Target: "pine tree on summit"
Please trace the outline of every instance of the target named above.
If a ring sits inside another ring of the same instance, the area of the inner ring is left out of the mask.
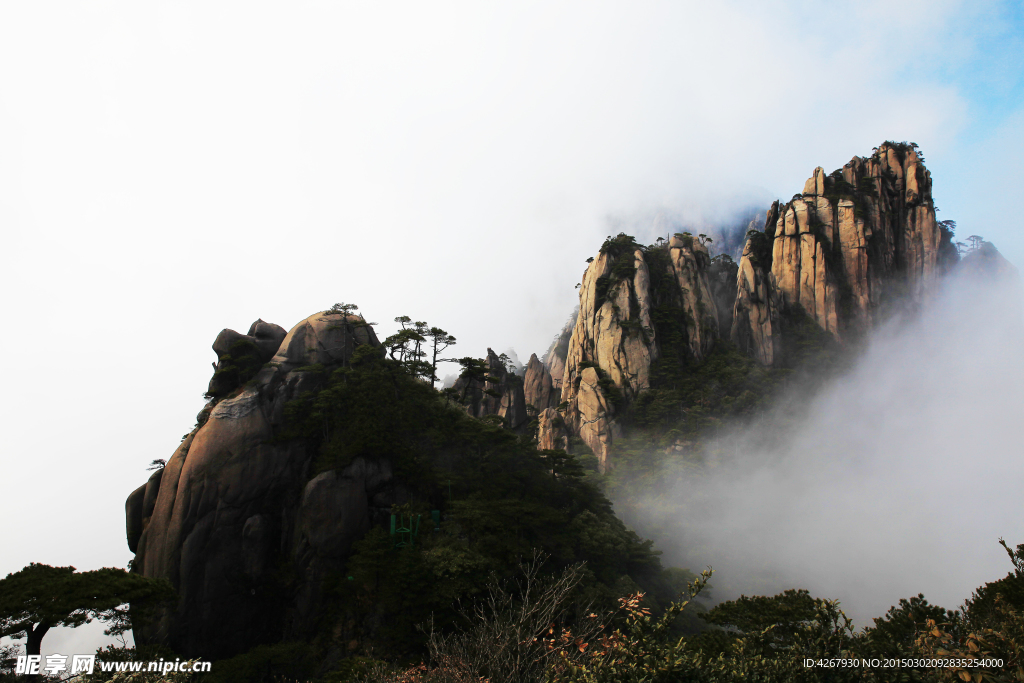
[[[425,321],[414,321],[408,316],[399,316],[394,319],[402,328],[384,340],[383,346],[390,358],[404,364],[416,376],[429,380],[431,386],[435,386],[437,381],[437,363],[442,362],[449,362],[454,359],[444,359],[438,357],[444,350],[456,343],[455,337],[439,327],[430,327]]]
[[[430,327],[424,335],[431,343],[431,366],[432,370],[431,379],[431,385],[434,386],[438,380],[437,373],[437,366],[438,362],[445,362],[447,359],[440,359],[439,354],[451,346],[456,345],[456,338],[444,330],[438,327]]]

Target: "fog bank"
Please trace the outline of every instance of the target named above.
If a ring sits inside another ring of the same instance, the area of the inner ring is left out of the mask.
[[[932,602],[955,609],[978,585],[1004,576],[1012,567],[996,539],[1003,537],[1011,544],[1024,543],[1021,492],[1024,468],[1019,429],[1024,417],[1022,351],[1024,332],[1019,285],[984,283],[961,277],[950,280],[914,318],[894,321],[874,333],[865,351],[850,371],[808,401],[781,398],[769,416],[754,425],[719,438],[706,447],[707,466],[668,491],[646,495],[635,510],[617,509],[665,551],[664,562],[696,569],[714,566],[713,596],[717,601],[745,594],[775,594],[787,588],[807,588],[817,597],[838,599],[859,628],[903,598],[922,593]],[[767,447],[769,428],[785,425],[783,437]]]

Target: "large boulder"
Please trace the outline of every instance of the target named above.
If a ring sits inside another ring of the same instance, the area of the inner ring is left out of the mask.
[[[326,313],[318,313],[309,317],[295,326],[283,338],[271,362],[290,369],[299,366],[344,364],[352,355],[356,347],[363,344],[379,345],[371,326],[358,316]]]
[[[284,405],[311,388],[324,373],[308,366],[320,364],[325,370],[346,365],[358,345],[380,346],[372,330],[360,317],[317,312],[287,332],[258,320],[248,335],[220,334],[216,343],[219,357],[230,356],[236,342],[253,343],[266,362],[250,382],[210,401],[200,414],[196,428],[183,440],[163,468],[132,493],[125,505],[129,547],[136,553],[132,571],[169,580],[178,594],[178,603],[156,623],[135,629],[137,643],[166,642],[183,655],[217,659],[248,650],[255,644],[302,637],[329,575],[341,571],[352,542],[365,531],[368,521],[382,515],[397,498],[388,464],[357,460],[341,471],[311,472],[313,455],[302,441],[277,439],[284,420]],[[293,577],[285,591],[282,567],[287,564]]]
[[[243,335],[231,329],[224,329],[217,336],[212,346],[219,359],[214,365],[215,371],[208,388],[208,396],[223,396],[235,389],[253,377],[263,364],[272,359],[288,333],[280,326],[259,319],[251,325],[247,334]]]

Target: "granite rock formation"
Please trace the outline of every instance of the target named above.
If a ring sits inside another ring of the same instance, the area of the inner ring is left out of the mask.
[[[242,341],[255,344],[269,361],[245,385],[216,388],[227,395],[212,399],[199,415],[197,424],[162,468],[125,502],[128,545],[136,554],[131,571],[169,580],[179,595],[178,604],[153,625],[135,630],[137,643],[166,642],[183,655],[213,658],[235,655],[258,643],[300,637],[316,612],[327,575],[341,570],[352,542],[362,536],[372,520],[388,514],[391,505],[404,499],[387,463],[356,459],[342,469],[323,472],[310,479],[312,456],[301,441],[277,441],[273,437],[283,421],[285,403],[316,386],[322,371],[346,364],[358,345],[380,346],[372,330],[360,317],[320,312],[299,323],[270,349],[281,328],[258,321]],[[297,574],[293,593],[283,596],[277,573],[281,561],[289,561]],[[243,336],[225,329],[214,344],[219,358],[226,356],[224,342],[231,348]]]
[[[675,236],[667,243],[646,252],[624,235],[609,239],[585,272],[581,285],[579,314],[568,345],[560,399],[567,404],[565,419],[571,431],[581,437],[597,458],[602,471],[606,468],[609,447],[619,430],[614,420],[616,409],[650,387],[651,366],[663,350],[651,315],[655,308],[671,310],[682,326],[683,343],[687,356],[697,363],[704,358],[719,337],[719,320],[708,277],[711,263],[706,247],[687,233]]]
[[[845,167],[827,175],[819,166],[799,194],[786,204],[776,202],[768,212],[763,232],[749,237],[739,267],[731,337],[738,345],[766,365],[778,364],[780,343],[785,334],[781,325],[788,313],[799,310],[837,339],[865,332],[890,313],[890,306],[919,304],[931,289],[937,276],[942,236],[935,218],[930,176],[913,145],[885,143],[870,157],[854,157]]]
[[[488,367],[487,374],[482,381],[465,375],[461,376],[452,387],[470,415],[481,418],[491,415],[495,415],[501,418],[504,425],[512,430],[520,430],[528,424],[529,418],[527,413],[523,379],[507,369],[494,351],[488,347],[487,363]]]
[[[775,332],[779,327],[778,311],[779,306],[775,289],[769,285],[770,272],[766,274],[764,266],[754,248],[755,243],[752,238],[745,246],[738,269],[731,336],[735,343],[765,365],[772,365],[780,353],[779,338]],[[772,210],[777,210],[777,202]],[[770,210],[769,217],[774,214]]]
[[[538,449],[559,450],[570,452],[570,434],[560,413],[554,408],[547,408],[538,415]]]
[[[527,402],[537,408],[538,448],[567,450],[576,436],[596,455],[601,471],[608,470],[610,449],[621,430],[615,418],[655,381],[666,360],[678,368],[703,361],[725,335],[765,366],[783,363],[788,320],[800,313],[838,340],[849,339],[878,324],[896,302],[920,302],[956,257],[948,236],[936,222],[929,174],[912,146],[883,144],[872,157],[857,158],[829,176],[818,167],[798,197],[771,205],[763,228],[748,237],[738,264],[711,256],[700,240],[684,233],[644,249],[624,235],[608,239],[582,276],[578,311],[541,360],[532,355],[523,379],[510,372],[489,348],[485,378],[460,377],[451,388],[474,417],[498,416],[509,428],[522,431],[531,423]],[[304,638],[323,598],[326,580],[341,570],[352,543],[409,497],[387,461],[356,458],[335,469],[317,472],[305,443],[278,439],[290,401],[318,387],[325,373],[349,364],[359,346],[380,347],[372,329],[359,317],[327,312],[311,316],[288,331],[258,319],[245,335],[224,329],[213,343],[218,359],[209,389],[211,399],[163,469],[157,471],[126,500],[127,545],[136,553],[132,571],[170,580],[180,599],[157,623],[135,630],[138,643],[166,642],[183,655],[216,658],[234,655],[260,643]],[[983,246],[962,261],[960,268],[1007,272],[1012,268],[990,246]],[[289,589],[283,592],[278,568],[289,566]]]
[[[568,353],[569,343],[579,315],[579,308],[577,307],[552,343],[542,360],[552,378],[553,388],[560,394],[566,359]]]
[[[938,276],[958,259],[947,232],[936,221],[929,173],[912,143],[884,143],[869,157],[856,157],[832,175],[817,167],[801,193],[788,202],[775,202],[766,213],[763,229],[750,231],[737,265],[726,254],[711,260],[702,241],[684,233],[644,249],[624,235],[607,240],[581,281],[579,314],[567,344],[564,362],[545,357],[553,378],[555,365],[563,372],[560,398],[566,405],[565,426],[594,452],[602,470],[608,468],[608,450],[616,435],[615,415],[651,385],[652,368],[666,353],[665,326],[672,325],[676,355],[689,363],[701,363],[720,338],[729,338],[765,366],[784,363],[787,324],[801,324],[803,315],[838,341],[863,334],[891,314],[893,307],[916,306],[929,294]],[[542,427],[539,438],[550,444],[554,439]]]
[[[283,327],[259,319],[251,325],[247,334],[243,335],[231,329],[225,329],[220,332],[213,343],[213,349],[218,357],[218,362],[214,364],[214,374],[207,389],[210,396],[221,396],[238,386],[240,374],[245,374],[246,378],[274,356],[287,334]]]
[[[539,413],[548,408],[556,407],[560,400],[560,392],[554,388],[552,377],[546,366],[537,358],[536,354],[532,354],[527,365],[523,381],[524,386],[525,402],[533,407]]]
[[[713,303],[717,313],[719,325],[718,332],[719,338],[728,339],[731,333],[735,301],[737,293],[737,284],[738,264],[725,253],[712,259],[708,274],[709,287]]]

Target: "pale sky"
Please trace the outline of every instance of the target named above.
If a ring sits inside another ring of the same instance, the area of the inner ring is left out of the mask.
[[[543,3],[133,2],[0,2],[0,323],[9,365],[0,409],[4,438],[0,512],[5,524],[0,576],[34,561],[89,569],[127,564],[123,500],[143,481],[151,459],[169,457],[199,410],[215,356],[209,346],[222,327],[245,331],[258,316],[286,327],[338,301],[355,302],[385,337],[400,314],[439,325],[458,337],[457,355],[483,355],[487,347],[541,354],[574,306],[578,279],[615,219],[662,212],[699,225],[726,219],[741,209],[794,195],[818,164],[830,171],[888,139],[919,142],[933,175],[939,218],[959,221],[958,235],[982,234],[1020,267],[1024,262],[1019,199],[1024,182],[1024,7],[1021,2],[743,2]],[[649,224],[638,223],[638,238],[654,239]]]

